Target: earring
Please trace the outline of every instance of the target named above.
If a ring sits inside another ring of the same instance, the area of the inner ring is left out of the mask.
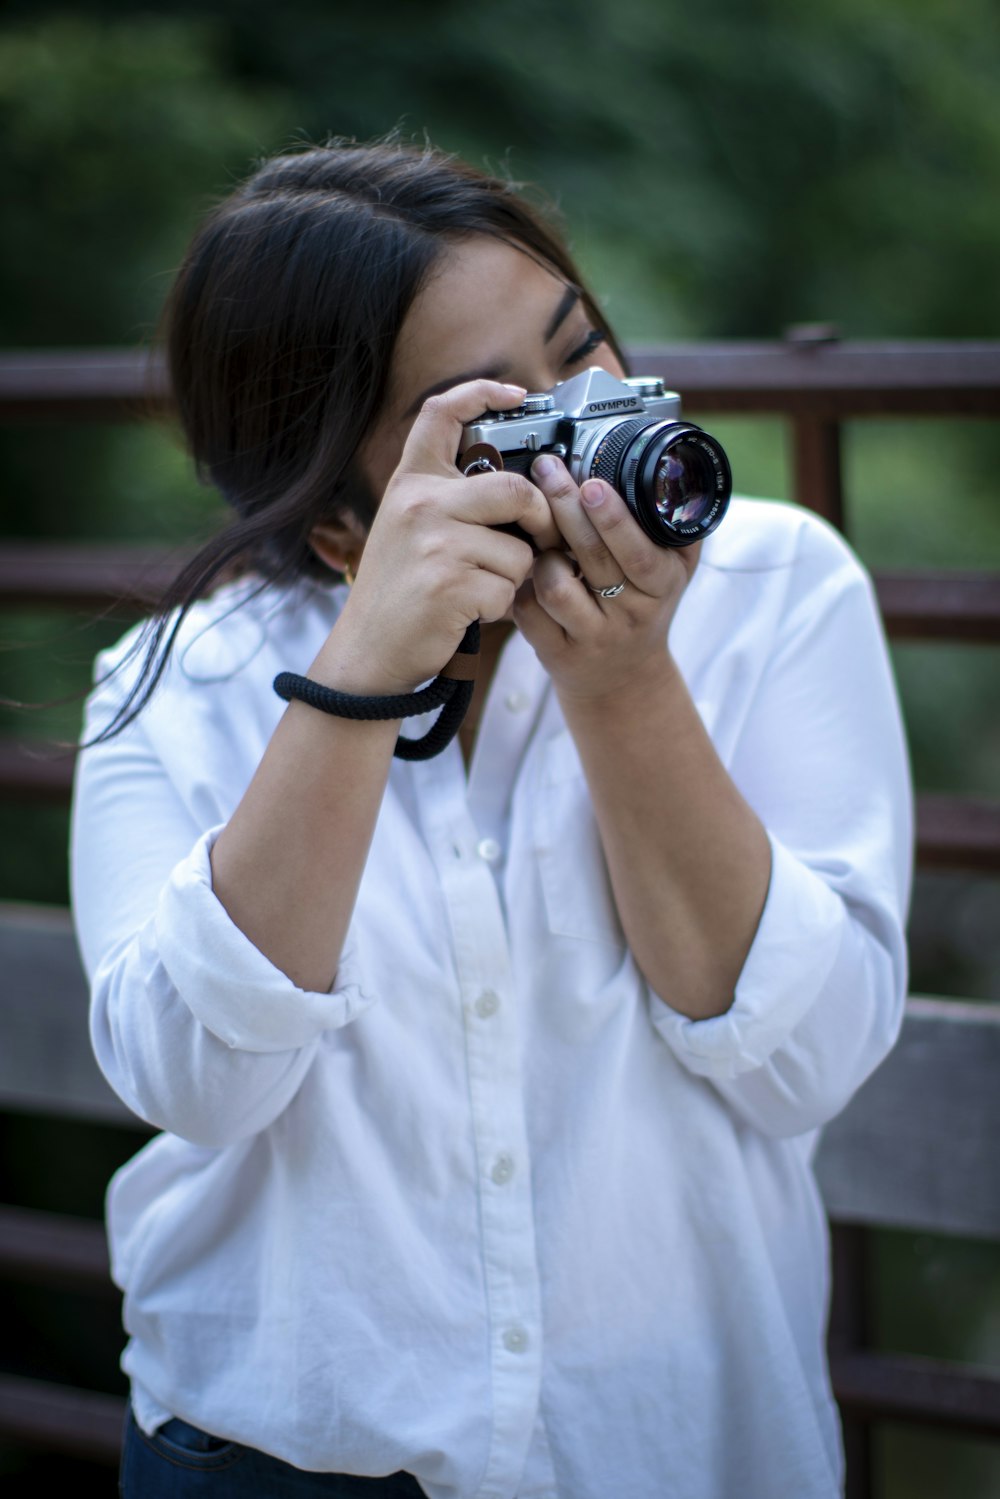
[[[344,581],[349,588],[353,586],[356,576],[355,568],[351,563],[347,563],[342,569],[342,574]]]

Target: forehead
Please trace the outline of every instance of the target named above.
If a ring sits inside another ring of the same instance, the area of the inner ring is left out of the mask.
[[[404,403],[412,394],[454,374],[498,370],[515,362],[529,341],[541,347],[547,325],[567,286],[560,274],[510,243],[480,235],[455,242],[447,248],[432,269],[405,317],[393,358],[392,390],[395,400]]]

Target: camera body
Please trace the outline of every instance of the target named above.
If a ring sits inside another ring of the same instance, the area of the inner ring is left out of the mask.
[[[523,403],[513,410],[487,414],[464,428],[457,463],[466,474],[507,469],[526,474],[537,455],[548,452],[561,458],[577,484],[593,476],[607,480],[625,500],[642,529],[660,546],[687,546],[713,532],[725,514],[732,488],[730,465],[720,443],[694,424],[682,422],[680,396],[665,390],[661,379],[639,377],[622,380],[595,366],[545,392],[527,394]]]

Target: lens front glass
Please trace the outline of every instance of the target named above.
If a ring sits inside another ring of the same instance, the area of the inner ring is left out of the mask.
[[[582,441],[578,431],[571,438],[581,449],[573,455],[583,476],[602,477],[617,489],[648,536],[660,546],[688,546],[714,531],[724,516],[731,492],[731,475],[727,457],[718,441],[693,424],[630,417],[596,425]]]
[[[715,468],[701,444],[681,440],[663,452],[656,464],[653,476],[652,499],[658,514],[665,525],[672,527],[689,527],[699,525],[709,513],[717,499],[717,480]]]

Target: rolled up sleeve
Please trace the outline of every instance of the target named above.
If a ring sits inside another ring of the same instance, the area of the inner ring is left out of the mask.
[[[691,1020],[657,999],[654,1020],[661,1034],[692,1071],[716,1079],[728,1079],[765,1064],[819,997],[832,972],[844,934],[845,914],[841,903],[824,882],[794,859],[773,836],[771,840],[771,876],[765,908],[729,1011],[707,1020]]]
[[[78,762],[73,819],[72,858],[74,912],[81,951],[91,982],[90,1037],[100,1069],[125,1104],[144,1121],[203,1146],[220,1147],[266,1129],[294,1099],[328,1034],[354,1021],[374,1000],[350,936],[342,953],[330,992],[303,991],[274,966],[233,922],[212,889],[210,851],[228,812],[203,784],[180,789],[152,738],[146,715],[114,739],[83,751]],[[100,726],[109,711],[100,694],[91,706],[88,732]],[[218,822],[202,831],[197,822],[213,804]]]
[[[234,925],[212,891],[210,857],[220,827],[202,835],[189,857],[174,869],[164,888],[153,924],[153,934],[165,974],[177,992],[184,995],[193,1018],[228,1047],[258,1054],[306,1047],[328,1030],[347,1024],[370,1005],[372,996],[366,993],[357,952],[350,940],[340,957],[334,990],[324,993],[299,990]]]
[[[652,996],[652,1024],[686,1069],[709,1080],[743,1119],[771,1136],[795,1135],[832,1119],[888,1052],[901,1026],[907,975],[904,929],[912,858],[912,802],[903,732],[885,645],[869,582],[840,540],[812,526],[798,585],[735,752],[730,773],[767,828],[773,859],[766,903],[728,1010],[719,1016],[694,1021]]]

